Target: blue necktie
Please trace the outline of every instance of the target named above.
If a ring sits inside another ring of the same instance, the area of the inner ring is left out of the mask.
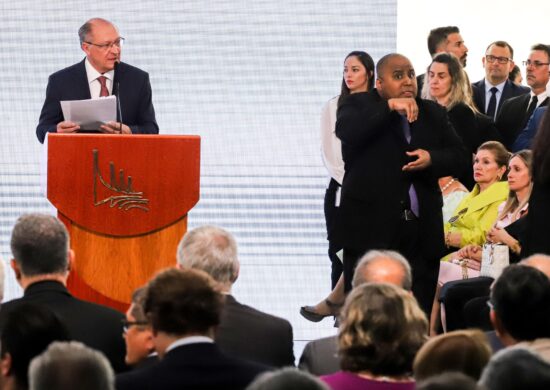
[[[496,94],[499,90],[495,87],[491,87],[490,91],[492,95],[491,95],[487,109],[486,115],[490,117],[494,120],[495,119],[496,105]]]
[[[408,191],[410,203],[410,209],[418,218],[419,214],[419,207],[417,194],[413,184],[411,184]],[[411,140],[411,135],[410,126],[406,116],[402,116],[402,124],[404,135],[409,144]]]

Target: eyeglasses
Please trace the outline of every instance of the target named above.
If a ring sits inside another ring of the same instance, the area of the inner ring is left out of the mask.
[[[527,60],[522,62],[524,66],[532,66],[536,68],[539,68],[545,65],[550,65],[550,63],[545,63],[535,60],[536,61]]]
[[[512,59],[505,57],[499,57],[491,55],[487,55],[485,56],[486,60],[490,63],[494,63],[496,61],[500,64],[506,64],[510,61],[512,60]]]
[[[119,48],[119,49],[123,46],[125,39],[126,38],[120,37],[119,38],[112,42],[107,43],[103,44],[97,44],[87,41],[83,41],[86,43],[97,47],[101,50],[105,51],[110,50],[115,46]]]
[[[452,217],[448,220],[448,223],[453,224],[463,215],[468,211],[468,208],[465,208],[461,210],[454,216]]]
[[[134,326],[145,326],[150,324],[146,321],[128,321],[127,319],[123,319],[121,320],[123,328],[123,332],[125,335],[128,331],[129,327]]]

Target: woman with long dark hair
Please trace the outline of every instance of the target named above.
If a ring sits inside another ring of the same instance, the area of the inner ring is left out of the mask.
[[[329,296],[315,306],[305,306],[301,308],[300,312],[306,319],[317,322],[327,316],[336,315],[344,299],[344,288],[342,276],[342,261],[338,257],[337,253],[342,249],[332,237],[331,231],[339,205],[339,198],[344,172],[344,163],[342,157],[341,141],[337,138],[335,133],[336,115],[339,104],[343,98],[351,94],[370,91],[374,85],[374,62],[370,55],[363,51],[353,51],[346,56],[344,62],[343,75],[340,95],[336,96],[327,102],[322,111],[321,122],[321,148],[323,160],[330,178],[324,201],[324,208],[329,246],[328,252],[331,263],[331,286],[333,290]]]

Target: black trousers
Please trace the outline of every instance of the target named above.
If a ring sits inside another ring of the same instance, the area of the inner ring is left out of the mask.
[[[334,179],[331,179],[330,183],[325,193],[324,202],[324,210],[327,232],[327,237],[329,245],[328,250],[328,255],[331,262],[331,289],[334,288],[343,271],[343,265],[341,260],[335,254],[343,248],[332,238],[331,232],[334,227],[337,213],[339,208],[335,206],[336,198],[336,194],[340,186]]]
[[[408,221],[402,220],[396,233],[389,245],[369,249],[387,249],[396,251],[400,253],[408,260],[412,270],[412,278],[413,282],[412,291],[420,306],[427,315],[430,314],[436,287],[438,273],[439,259],[430,259],[423,257],[420,242],[419,220]],[[345,292],[351,291],[354,271],[358,261],[366,251],[359,251],[347,248],[344,248],[344,268]]]

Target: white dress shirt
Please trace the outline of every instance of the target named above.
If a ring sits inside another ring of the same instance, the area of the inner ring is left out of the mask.
[[[336,115],[339,96],[338,95],[328,101],[322,109],[321,118],[321,152],[324,164],[330,176],[341,185],[344,177],[344,163],[342,155],[342,147],[341,142],[335,133]]]
[[[501,99],[504,87],[507,80],[506,80],[501,83],[497,85],[492,85],[486,78],[485,80],[485,112],[487,112],[488,106],[492,95],[491,88],[496,87],[498,90],[495,95],[496,96],[495,117],[496,117],[498,110],[500,99]]]
[[[87,57],[85,60],[85,66],[87,75],[87,79],[89,84],[91,98],[96,98],[100,97],[101,85],[97,77],[104,76],[107,78],[106,85],[110,95],[112,94],[114,74],[114,70],[111,70],[102,74],[97,71],[89,61]]]

